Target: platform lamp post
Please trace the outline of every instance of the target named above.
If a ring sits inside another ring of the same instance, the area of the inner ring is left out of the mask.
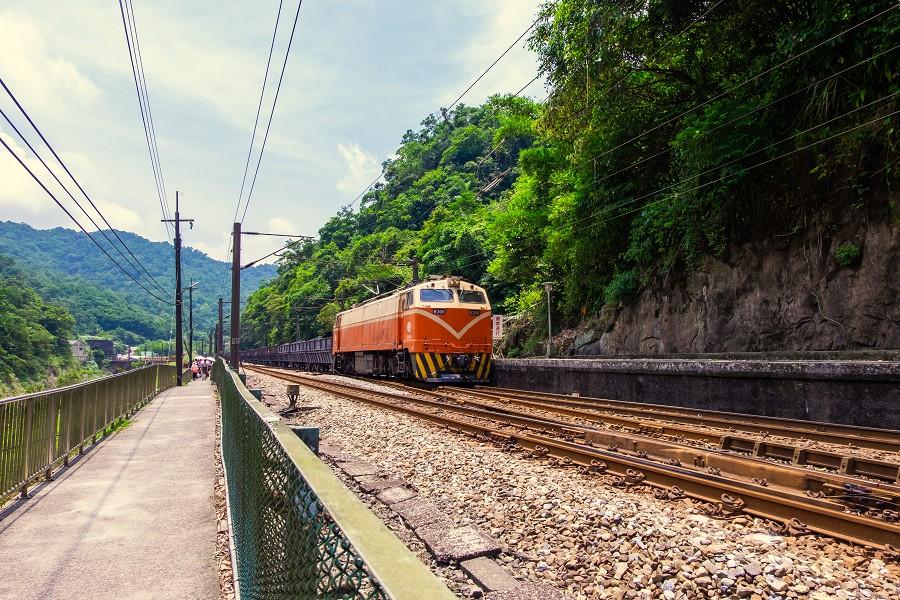
[[[547,346],[546,355],[549,359],[551,352],[552,327],[551,318],[551,291],[553,287],[553,282],[542,282],[547,295],[547,311],[548,323]]]

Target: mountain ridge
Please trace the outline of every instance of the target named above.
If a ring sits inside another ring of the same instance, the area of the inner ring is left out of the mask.
[[[39,229],[25,223],[0,220],[0,255],[10,256],[27,274],[29,280],[44,298],[69,308],[76,320],[75,333],[108,332],[119,327],[124,332],[145,339],[168,339],[173,309],[154,299],[112,264],[82,232],[64,228]],[[183,287],[192,277],[202,282],[194,291],[194,326],[198,337],[214,327],[218,311],[217,300],[225,281],[224,295],[230,296],[230,263],[216,260],[195,248],[184,247],[182,251]],[[131,232],[117,230],[118,234],[139,259],[148,272],[170,293],[174,289],[173,248],[169,242],[155,242]],[[262,282],[276,275],[275,265],[258,265],[242,271],[242,304]],[[126,263],[100,232],[92,232],[92,237],[127,269],[140,279],[143,285],[168,301],[169,297],[153,285],[142,271],[126,267]],[[183,323],[188,324],[187,296]]]

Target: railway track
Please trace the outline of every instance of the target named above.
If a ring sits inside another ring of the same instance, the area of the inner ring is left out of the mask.
[[[637,403],[589,397],[575,397],[566,395],[501,388],[478,387],[466,393],[526,402],[538,402],[562,408],[566,407],[581,410],[603,411],[609,414],[616,414],[648,417],[677,424],[708,427],[822,442],[833,444],[900,453],[900,431],[877,429],[846,425],[704,410],[680,408],[666,405]]]
[[[708,451],[676,443],[620,432],[610,433],[591,424],[582,425],[520,413],[434,391],[389,384],[397,391],[381,391],[280,370],[244,365],[247,370],[256,371],[344,397],[415,416],[454,430],[499,444],[510,450],[522,450],[555,461],[562,466],[578,466],[589,472],[612,477],[612,484],[625,488],[651,487],[658,498],[675,500],[688,497],[701,501],[706,512],[714,517],[729,518],[747,514],[779,522],[776,530],[782,533],[817,533],[884,549],[894,555],[900,534],[897,511],[900,489],[894,485],[868,482],[839,473],[816,472],[801,466],[776,464],[757,456],[735,456],[716,448]]]

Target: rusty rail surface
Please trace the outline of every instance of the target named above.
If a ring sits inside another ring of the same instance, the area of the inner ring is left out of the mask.
[[[657,497],[677,499],[687,496],[707,504],[711,515],[728,517],[744,513],[782,523],[777,529],[781,533],[813,532],[884,549],[890,554],[898,552],[894,546],[900,538],[900,525],[885,518],[876,518],[847,511],[841,497],[822,497],[780,487],[771,487],[765,482],[740,480],[729,477],[716,468],[685,466],[675,461],[661,462],[641,453],[627,454],[615,449],[603,449],[569,438],[546,435],[555,426],[552,421],[490,412],[483,409],[424,400],[393,392],[377,391],[303,375],[246,365],[247,370],[257,371],[341,396],[412,415],[452,429],[498,443],[512,449],[527,449],[535,456],[554,458],[564,465],[583,467],[586,471],[616,476],[615,484],[626,488],[650,486]],[[892,487],[888,502],[895,508],[891,500],[897,489]],[[829,484],[846,492],[846,487],[839,484]],[[420,405],[426,405],[435,410],[423,410]],[[471,419],[459,418],[463,414]]]
[[[93,443],[121,419],[131,414],[161,391],[175,385],[176,373],[174,365],[150,365],[129,371],[70,386],[0,400],[0,505],[16,494],[27,498],[28,487],[38,479],[50,480],[54,468],[66,464],[74,453],[83,453],[86,444]]]
[[[715,446],[723,450],[769,459],[787,462],[794,465],[823,468],[846,475],[874,479],[900,485],[900,462],[880,460],[854,455],[851,450],[866,445],[852,446],[841,444],[848,451],[838,451],[806,447],[808,439],[802,436],[783,436],[787,441],[772,439],[768,431],[762,433],[746,432],[739,436],[729,425],[729,421],[722,420],[718,428],[710,422],[703,428],[658,419],[658,415],[637,413],[627,415],[599,412],[594,409],[530,400],[482,391],[447,389],[445,397],[454,398],[481,398],[508,405],[548,412],[582,420],[587,423],[619,427],[626,431],[648,436]],[[442,397],[438,392],[421,392],[437,397]],[[764,439],[755,439],[753,435],[759,436]]]
[[[804,438],[809,440],[860,447],[892,452],[900,452],[900,431],[821,422],[760,416],[756,415],[684,408],[665,405],[622,401],[582,396],[576,396],[502,388],[480,386],[475,389],[466,391],[496,397],[503,397],[590,410],[608,411],[615,413],[641,416],[684,424],[731,429],[744,432],[777,435],[792,438]]]

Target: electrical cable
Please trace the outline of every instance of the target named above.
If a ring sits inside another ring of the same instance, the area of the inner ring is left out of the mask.
[[[131,269],[135,266],[99,225],[74,196],[71,192],[30,143],[23,135],[16,125],[12,122],[6,112],[0,108],[0,114],[12,128],[62,189],[63,189],[94,227],[119,254],[126,262]],[[161,291],[166,293],[166,290],[157,284]],[[136,275],[140,275],[136,270]]]
[[[109,254],[105,248],[97,242],[58,199],[22,160],[0,135],[0,142],[20,165],[54,201],[63,211],[78,227],[127,277],[133,281],[147,293],[151,297],[161,302],[170,305],[174,304],[161,298],[148,289]]]
[[[524,36],[528,34],[541,19],[538,17],[476,78],[449,106],[441,111],[446,120],[446,115],[487,73],[493,69]],[[352,208],[354,204],[360,200],[383,176],[383,170],[378,176],[355,197],[345,208]],[[512,97],[518,97],[524,89],[540,77],[540,73],[516,93]]]
[[[275,92],[271,110],[264,135],[250,188],[245,203],[244,209],[241,218],[241,224],[245,219],[253,193],[257,177],[263,157],[270,129],[273,119],[289,56],[297,25],[302,4],[302,0],[299,0],[289,39]]]
[[[128,251],[134,262],[132,262],[98,225],[69,190],[63,183],[2,109],[0,111],[7,122],[56,181],[91,222],[94,226],[120,254],[131,267],[137,265],[157,288],[164,293],[168,293],[147,270],[130,248],[122,239],[117,231],[109,222],[75,177],[25,109],[0,76],[0,84],[4,89],[67,174],[84,196],[121,245]]]
[[[668,153],[688,143],[693,143],[698,139],[734,123],[763,109],[768,108],[798,94],[820,85],[829,80],[842,75],[860,66],[892,52],[900,48],[900,43],[888,49],[862,60],[851,66],[834,73],[822,79],[817,80],[805,86],[766,103],[757,106],[711,129],[705,130],[686,142],[675,142],[664,149],[654,154],[638,160],[622,168],[599,179],[595,179],[593,183],[599,183],[638,165]],[[576,168],[587,165],[590,161],[578,164]]]
[[[269,50],[255,118],[251,134],[251,138],[239,193],[232,222],[236,222],[238,213],[243,195],[251,158],[263,102],[269,72],[281,13],[283,5],[283,0],[279,0],[279,2],[276,18]]]
[[[894,116],[900,114],[900,109],[887,114],[879,116],[873,119],[811,143],[746,167],[742,167],[742,171],[746,172],[787,157],[852,132],[863,127]],[[674,196],[668,196],[600,221],[570,230],[574,232],[597,226],[674,198],[680,195],[687,194],[734,177],[736,173],[730,173],[685,190],[676,192]],[[571,224],[579,223],[595,216],[602,211],[609,211],[624,207],[697,178],[703,174],[697,174],[658,189],[638,197],[613,206],[600,209],[583,218],[575,220]],[[778,142],[781,143],[825,125],[859,110],[859,108],[850,111]],[[708,173],[729,165],[760,152],[771,147],[776,144],[771,144],[765,148],[756,150],[722,165],[708,170],[703,173]],[[898,95],[899,91],[864,106],[870,106]],[[481,260],[465,264],[462,268],[483,262],[490,259],[486,258]],[[486,254],[483,251],[462,258],[460,260]]]
[[[134,10],[132,0],[126,0],[126,7],[130,20],[136,54],[138,68],[142,85],[143,95],[148,117],[147,119],[153,142],[153,148],[160,180],[160,185],[162,189],[164,208],[164,213],[169,216],[172,212],[168,204],[167,196],[167,192],[163,175],[157,140],[150,102],[149,95],[149,87],[146,80],[146,75],[143,62],[139,36],[136,21],[136,14]]]
[[[795,55],[791,56],[777,64],[755,75],[692,107],[621,143],[600,153],[581,163],[577,167],[583,166],[641,138],[697,110],[766,75],[783,66],[792,62],[834,40],[856,29],[866,23],[900,7],[900,2],[830,37]]]
[[[168,207],[161,183],[161,173],[157,171],[156,156],[154,152],[154,142],[152,142],[151,130],[148,124],[148,115],[145,110],[144,101],[144,96],[141,90],[142,77],[139,75],[136,57],[136,48],[133,48],[132,37],[129,26],[130,18],[126,16],[126,10],[124,0],[119,0],[121,18],[131,65],[135,88],[138,98],[141,117],[154,180],[157,190],[160,207],[164,220],[169,220]],[[172,243],[170,231],[171,224],[167,222],[163,224],[168,238]]]

